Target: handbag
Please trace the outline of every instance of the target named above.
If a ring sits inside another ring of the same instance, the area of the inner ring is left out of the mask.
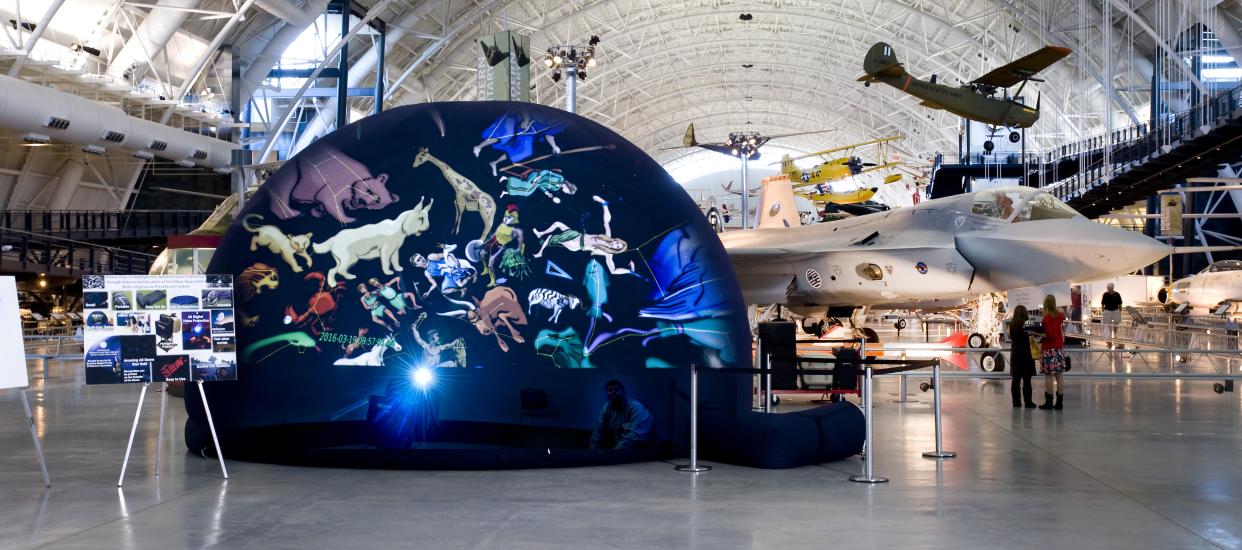
[[[1039,339],[1032,335],[1028,335],[1028,341],[1032,359],[1039,359],[1042,355]]]

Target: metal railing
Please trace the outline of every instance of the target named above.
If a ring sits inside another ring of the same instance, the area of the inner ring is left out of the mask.
[[[199,227],[211,214],[211,210],[138,210],[116,211],[56,210],[0,210],[0,228],[24,231],[67,238],[130,238],[153,237],[187,233]]]
[[[24,231],[0,228],[0,265],[3,269],[30,272],[34,271],[78,275],[85,273],[131,274],[147,273],[156,257],[150,254]]]
[[[1191,108],[1149,123],[1135,125],[1116,130],[1110,134],[1096,136],[1057,147],[1047,152],[1042,160],[1045,167],[1058,165],[1063,162],[1079,160],[1079,169],[1063,179],[1054,171],[1044,189],[1063,200],[1072,200],[1105,183],[1112,177],[1157,155],[1167,152],[1166,147],[1172,148],[1236,118],[1236,113],[1242,106],[1242,85],[1219,93]],[[1105,149],[1109,150],[1109,163],[1104,165]]]

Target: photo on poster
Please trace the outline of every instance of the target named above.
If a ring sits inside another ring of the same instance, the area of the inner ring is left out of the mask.
[[[106,309],[110,306],[109,295],[106,291],[85,291],[83,294],[83,308],[87,310],[94,309]]]
[[[225,308],[229,309],[233,308],[232,289],[212,289],[210,290],[203,290],[202,295],[202,304],[204,308],[217,309]]]
[[[124,332],[132,334],[151,334],[152,330],[150,316],[148,313],[127,313],[124,312],[116,314],[116,326],[117,332]]]
[[[179,347],[181,328],[181,322],[176,314],[168,313],[160,313],[154,322],[154,328],[157,339],[157,346],[166,353],[171,352]]]
[[[236,341],[234,335],[229,334],[229,335],[212,335],[213,347],[213,351],[219,353],[236,353]]]
[[[195,357],[191,357],[193,372],[192,370],[193,381],[215,381],[236,380],[236,361],[231,356],[227,359],[214,355],[203,358]]]
[[[199,300],[198,296],[192,295],[179,294],[169,299],[169,309],[181,310],[184,309],[199,309]]]
[[[107,311],[93,311],[85,314],[85,327],[88,329],[110,329],[113,325],[113,321]]]
[[[127,311],[133,309],[133,292],[127,291],[115,291],[111,293],[112,309],[116,311]]]
[[[211,312],[211,327],[213,335],[222,334],[231,334],[235,332],[234,315],[232,310],[216,310]]]
[[[89,346],[85,352],[86,380],[87,385],[106,384],[137,383],[150,381],[151,369],[154,359],[154,336],[116,335],[105,337]]]
[[[138,309],[143,310],[148,310],[157,309],[161,310],[168,309],[167,304],[167,293],[163,290],[137,290],[135,297]]]
[[[204,311],[188,311],[181,313],[182,335],[182,350],[212,350],[210,314]]]
[[[157,355],[153,364],[152,373],[152,382],[172,382],[185,381],[189,380],[190,370],[190,360],[188,355]]]

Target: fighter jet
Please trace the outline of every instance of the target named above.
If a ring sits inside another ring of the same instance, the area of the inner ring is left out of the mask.
[[[1239,306],[1242,306],[1242,260],[1222,260],[1213,263],[1197,274],[1177,280],[1167,289],[1160,292],[1161,301],[1171,306],[1187,305],[1193,313],[1208,314],[1219,310],[1221,306],[1229,305],[1223,312],[1237,314]]]
[[[971,295],[1067,281],[1088,281],[1133,272],[1170,254],[1171,248],[1147,236],[1090,221],[1047,192],[1025,187],[991,189],[928,201],[912,206],[806,226],[799,226],[790,179],[782,175],[764,179],[758,212],[761,221],[755,230],[726,232],[720,236],[741,283],[744,296],[749,304],[783,304],[796,315],[822,318],[847,316],[860,307],[923,309],[958,307]]]

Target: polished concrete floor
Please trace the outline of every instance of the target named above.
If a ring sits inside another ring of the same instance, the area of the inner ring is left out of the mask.
[[[1071,382],[1065,411],[1015,410],[1009,406],[1007,384],[993,381],[945,381],[945,447],[960,456],[940,462],[919,456],[934,447],[929,394],[914,394],[915,403],[894,404],[896,381],[880,380],[877,390],[875,472],[893,481],[872,487],[847,480],[861,468],[859,459],[784,471],[767,471],[717,464],[713,471],[695,476],[661,462],[597,468],[492,472],[369,471],[299,468],[229,461],[230,480],[222,481],[216,462],[186,455],[181,440],[182,400],[169,398],[169,428],[158,442],[155,435],[160,394],[149,394],[129,476],[122,492],[116,483],[138,387],[83,387],[77,363],[54,365],[47,385],[37,379],[30,393],[54,484],[48,491],[42,485],[15,390],[0,391],[0,548],[811,548],[1242,548],[1242,399],[1238,393],[1214,394],[1208,382],[1138,381]],[[153,476],[156,446],[163,448],[161,476]],[[788,398],[781,408],[798,406]]]

